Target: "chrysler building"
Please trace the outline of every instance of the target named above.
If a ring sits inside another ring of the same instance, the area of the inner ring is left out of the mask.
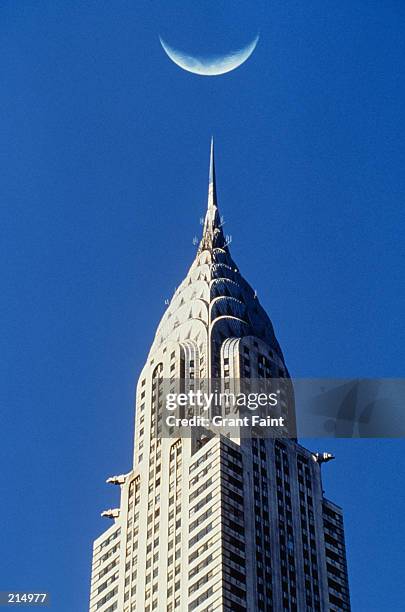
[[[321,463],[326,456],[308,450],[299,444],[294,435],[269,438],[223,431],[215,435],[199,427],[189,435],[168,435],[164,422],[164,401],[166,385],[176,381],[194,381],[202,386],[211,384],[211,380],[230,381],[280,378],[291,380],[271,322],[255,292],[241,274],[230,253],[230,239],[225,236],[218,208],[213,143],[211,143],[208,201],[202,236],[195,258],[185,278],[176,290],[160,322],[137,385],[135,409],[135,434],[133,464],[129,472],[107,479],[119,489],[120,499],[116,506],[101,513],[112,522],[109,528],[94,541],[89,612],[271,612],[342,612],[350,609],[342,510],[324,496],[321,478]],[[290,424],[295,420],[290,402],[286,407]]]

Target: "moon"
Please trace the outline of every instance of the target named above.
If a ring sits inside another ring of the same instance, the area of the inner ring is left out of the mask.
[[[243,48],[221,56],[201,57],[197,57],[190,55],[183,51],[177,50],[172,47],[159,36],[162,47],[169,58],[177,65],[184,70],[202,76],[216,76],[224,74],[236,69],[244,63],[251,56],[255,49],[259,40],[259,33],[255,38]]]

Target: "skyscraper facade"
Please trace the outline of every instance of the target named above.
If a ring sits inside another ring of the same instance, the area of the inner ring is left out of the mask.
[[[293,436],[273,437],[240,436],[237,430],[210,436],[200,428],[188,436],[165,435],[164,410],[165,382],[184,380],[210,384],[211,379],[227,380],[289,378],[283,355],[269,318],[260,304],[256,293],[242,276],[231,255],[218,210],[213,145],[211,146],[208,204],[200,244],[187,276],[177,289],[160,323],[137,386],[133,467],[130,472],[108,479],[120,487],[120,506],[103,512],[113,523],[94,543],[91,582],[90,612],[140,612],[295,611],[302,612],[349,611],[350,607],[342,513],[340,508],[324,497],[321,479],[321,463],[326,457],[303,448]]]

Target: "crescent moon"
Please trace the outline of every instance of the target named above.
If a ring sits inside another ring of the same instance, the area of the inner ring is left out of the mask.
[[[203,76],[218,76],[234,70],[243,64],[253,53],[257,45],[259,38],[259,34],[247,45],[243,48],[222,56],[206,57],[195,57],[172,47],[159,36],[162,47],[169,58],[177,65],[184,70],[196,74]]]

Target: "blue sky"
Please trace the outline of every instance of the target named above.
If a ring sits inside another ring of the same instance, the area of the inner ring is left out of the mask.
[[[212,132],[216,139],[219,202],[232,238],[232,254],[270,315],[293,376],[403,376],[405,141],[404,103],[405,5],[401,1],[349,0],[242,2],[204,3],[86,0],[4,0],[0,7],[1,293],[1,427],[2,553],[0,589],[49,589],[57,612],[86,611],[92,540],[107,526],[98,512],[117,503],[117,492],[102,484],[107,476],[129,470],[132,453],[134,387],[165,305],[194,257],[193,237],[201,231],[199,221],[206,203],[209,140]],[[323,469],[327,495],[344,507],[353,611],[403,610],[404,493],[404,445],[402,441],[311,440],[311,448],[334,452],[338,458]],[[218,78],[199,77],[180,70],[164,55],[157,38],[161,33],[171,44],[198,54],[230,51],[248,42],[259,30],[261,39],[253,56],[240,69]]]

